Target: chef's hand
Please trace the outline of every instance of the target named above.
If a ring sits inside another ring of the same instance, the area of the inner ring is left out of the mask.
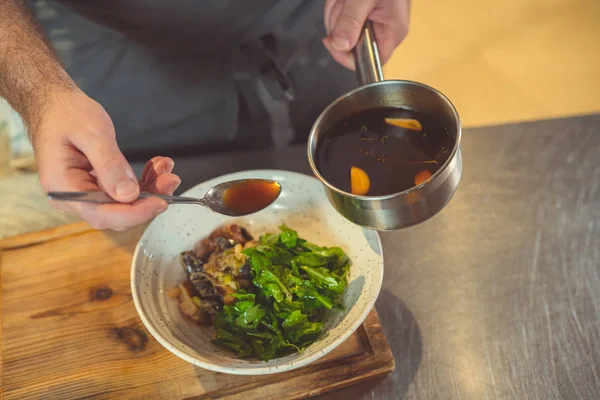
[[[167,204],[164,200],[157,198],[136,199],[141,191],[159,194],[172,195],[180,183],[180,178],[171,173],[175,164],[170,158],[156,157],[148,162],[139,181],[117,145],[114,128],[110,118],[102,106],[77,89],[73,89],[54,94],[40,113],[36,124],[30,128],[42,187],[47,191],[94,191],[103,190],[116,200],[130,204],[99,204],[75,202],[53,202],[54,207],[76,214],[96,229],[108,229],[122,231],[148,221],[166,210]]]
[[[410,0],[326,0],[324,16],[325,24],[328,36],[322,41],[335,60],[347,68],[355,70],[354,60],[351,52],[357,43],[365,23],[367,19],[373,22],[381,62],[385,64],[388,60],[397,46],[402,42],[408,33]]]

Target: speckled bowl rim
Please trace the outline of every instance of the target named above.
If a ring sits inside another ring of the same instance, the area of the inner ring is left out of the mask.
[[[142,239],[150,227],[148,225],[137,244],[134,252],[131,265],[130,282],[132,296],[137,313],[145,327],[162,346],[180,358],[196,366],[215,372],[237,375],[262,375],[279,373],[294,370],[305,366],[325,356],[347,340],[362,324],[372,310],[379,295],[383,284],[384,268],[385,263],[382,242],[378,232],[374,231],[378,246],[381,251],[381,272],[375,295],[371,296],[363,310],[355,322],[339,336],[320,351],[308,357],[285,364],[278,365],[277,369],[267,363],[262,367],[247,368],[243,367],[235,368],[225,367],[190,356],[171,344],[155,329],[153,325],[146,317],[140,302],[140,294],[136,286],[136,266],[135,262],[139,257]],[[224,179],[241,172],[263,174],[273,174],[282,173],[301,176],[303,178],[311,178],[319,181],[313,176],[286,170],[263,169],[236,172],[219,176],[200,183],[189,189],[181,195],[185,195],[196,187],[210,182]]]

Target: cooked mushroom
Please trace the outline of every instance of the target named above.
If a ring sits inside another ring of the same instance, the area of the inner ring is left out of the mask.
[[[208,275],[202,272],[198,272],[189,275],[189,280],[192,284],[198,293],[202,298],[212,296],[217,293],[213,284],[209,278]]]
[[[181,263],[185,271],[189,274],[195,272],[201,272],[203,269],[204,262],[197,256],[195,252],[191,251],[181,252],[180,259]]]
[[[244,279],[251,279],[252,277],[251,273],[251,269],[248,261],[246,261],[246,262],[240,269],[238,275],[239,278]]]
[[[221,306],[219,302],[210,300],[201,299],[197,294],[194,288],[188,280],[179,285],[180,292],[179,301],[179,307],[184,316],[197,323],[204,325],[210,325],[212,322],[212,317],[219,311]]]
[[[224,237],[218,237],[214,239],[216,245],[216,249],[213,251],[223,250],[234,247],[236,243],[233,239],[229,239]]]
[[[246,240],[242,241],[238,241],[238,243],[243,243],[248,241],[252,241],[253,239],[252,235],[248,232],[245,228],[234,225],[235,226],[239,228],[239,233],[242,237],[242,238]]]

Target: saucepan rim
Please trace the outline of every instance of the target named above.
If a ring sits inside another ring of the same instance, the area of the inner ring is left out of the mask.
[[[383,80],[358,87],[336,99],[323,110],[312,126],[307,144],[307,149],[309,164],[312,171],[316,178],[333,191],[343,196],[358,200],[367,201],[380,201],[392,199],[404,196],[417,191],[427,186],[444,172],[455,158],[460,148],[462,132],[460,117],[455,107],[448,97],[438,90],[426,84],[409,80]],[[374,196],[358,195],[353,194],[340,189],[328,182],[321,174],[316,165],[312,148],[317,149],[316,143],[317,139],[316,129],[331,109],[344,100],[355,95],[360,92],[378,86],[396,86],[399,84],[407,84],[420,87],[433,92],[439,96],[449,109],[456,121],[457,130],[453,148],[451,154],[441,167],[434,173],[430,179],[421,184],[402,191],[390,194]]]

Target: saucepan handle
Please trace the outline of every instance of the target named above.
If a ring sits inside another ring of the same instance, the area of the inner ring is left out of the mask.
[[[377,43],[373,26],[371,21],[367,20],[363,28],[361,35],[357,44],[353,50],[354,57],[356,65],[356,71],[360,86],[385,80],[384,79],[379,56]]]

